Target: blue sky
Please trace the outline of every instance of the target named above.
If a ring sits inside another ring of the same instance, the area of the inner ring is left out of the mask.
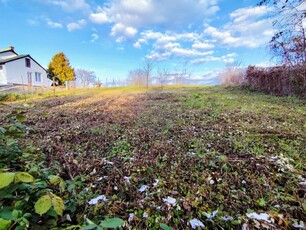
[[[0,0],[1,29],[0,34],[0,50],[13,45],[18,54],[29,54],[46,68],[53,55],[59,52],[64,52],[69,59],[72,67],[93,70],[101,81],[114,79],[124,81],[127,77],[129,71],[142,65],[146,59],[153,59],[157,61],[156,68],[166,68],[171,72],[178,72],[185,68],[192,74],[192,78],[204,84],[213,84],[217,82],[216,78],[218,71],[222,70],[227,64],[237,61],[244,66],[251,65],[265,65],[271,60],[267,46],[273,32],[271,20],[267,18],[268,10],[266,6],[258,7],[256,0],[107,0]]]

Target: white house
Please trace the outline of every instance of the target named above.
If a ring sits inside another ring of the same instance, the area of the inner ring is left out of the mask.
[[[19,85],[36,86],[40,86],[49,87],[51,83],[47,76],[46,69],[43,67],[29,55],[19,55],[14,51],[14,47],[11,46],[4,50],[0,50],[0,85]]]

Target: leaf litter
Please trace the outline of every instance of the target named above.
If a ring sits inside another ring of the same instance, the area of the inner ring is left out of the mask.
[[[91,205],[97,205],[101,200],[104,204],[93,213],[80,204],[78,212],[88,217],[99,216],[117,216],[127,221],[127,226],[141,228],[158,228],[160,222],[179,229],[191,228],[214,228],[215,224],[227,228],[242,228],[247,226],[260,229],[268,222],[270,228],[283,228],[301,226],[306,221],[305,162],[305,103],[298,100],[294,101],[246,92],[240,90],[216,88],[189,88],[155,91],[138,94],[93,95],[85,98],[73,96],[39,101],[35,104],[36,110],[29,113],[27,124],[32,130],[27,141],[40,148],[49,162],[46,168],[57,162],[62,166],[56,173],[66,180],[71,180],[79,176],[83,177],[92,194],[105,194],[85,202]],[[71,219],[77,218],[70,213]]]

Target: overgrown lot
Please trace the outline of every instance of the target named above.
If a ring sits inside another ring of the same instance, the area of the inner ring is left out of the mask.
[[[188,229],[194,227],[213,229],[261,229],[265,228],[292,229],[306,225],[306,102],[291,97],[279,98],[232,88],[210,87],[157,89],[139,93],[128,92],[111,94],[106,94],[102,91],[80,96],[76,95],[34,101],[34,108],[28,108],[26,114],[27,120],[22,123],[27,126],[27,135],[21,139],[22,149],[26,149],[31,154],[24,164],[19,165],[21,171],[27,171],[37,179],[39,171],[41,180],[47,181],[45,187],[63,199],[65,207],[63,215],[52,212],[52,207],[47,214],[27,217],[31,226],[49,229],[56,225],[62,228],[78,229],[87,224],[87,229],[92,229],[103,220],[115,217],[121,218],[125,229]],[[0,204],[2,209],[10,205],[17,210],[18,193],[11,197],[2,198],[0,193]],[[11,108],[3,107],[1,113],[2,119],[10,112]],[[35,213],[30,204],[27,211]],[[56,184],[52,178],[59,178]],[[30,189],[38,189],[33,185]],[[13,167],[7,164],[8,169]],[[1,125],[5,126],[4,120]]]

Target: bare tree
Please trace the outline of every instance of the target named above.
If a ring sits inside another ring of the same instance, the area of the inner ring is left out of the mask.
[[[169,80],[170,74],[169,70],[167,68],[163,67],[164,68],[158,68],[156,78],[159,85],[163,87],[165,84],[166,86],[167,81]]]
[[[82,87],[87,87],[91,84],[95,84],[96,82],[96,76],[94,71],[87,70],[83,69],[76,69],[75,72],[76,77],[77,81],[79,81]]]
[[[147,59],[145,63],[144,64],[142,69],[145,75],[146,83],[146,87],[148,88],[152,72],[155,66],[156,62],[155,60],[151,59]]]
[[[241,67],[241,62],[237,61],[234,61],[236,62],[226,64],[224,70],[219,73],[219,77],[222,85],[241,85],[245,83],[245,78],[246,76],[245,69]]]
[[[128,85],[141,86],[145,86],[147,81],[147,76],[145,72],[142,68],[136,68],[138,69],[131,70],[128,75]]]
[[[179,70],[172,74],[173,75],[175,80],[175,84],[184,84],[185,81],[189,81],[191,77],[191,73],[188,70],[186,66],[187,65],[184,65],[181,70]]]
[[[274,13],[272,16],[274,20],[273,25],[275,29],[275,33],[270,42],[270,46],[272,51],[278,59],[280,63],[287,65],[291,67],[298,64],[302,64],[306,63],[306,38],[305,29],[306,17],[305,0],[261,0],[259,5],[263,5],[265,4],[270,6],[274,8]]]

